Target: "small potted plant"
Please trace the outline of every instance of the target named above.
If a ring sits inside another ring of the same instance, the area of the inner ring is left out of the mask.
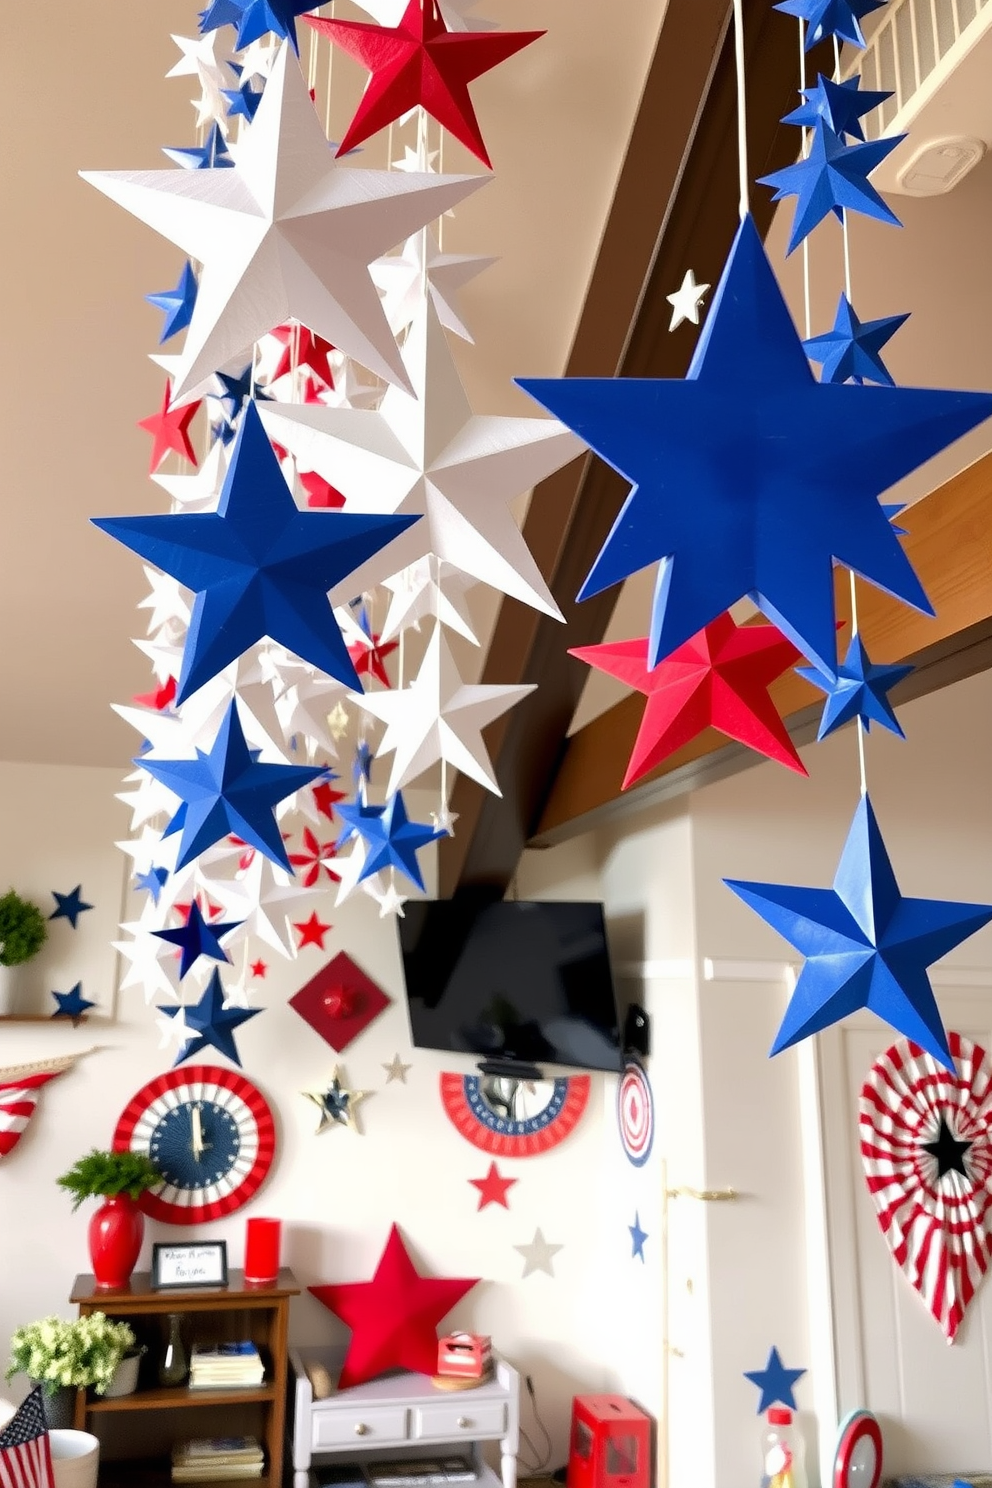
[[[70,1322],[53,1315],[19,1328],[12,1335],[6,1379],[23,1372],[34,1382],[43,1384],[46,1397],[46,1414],[50,1426],[72,1424],[73,1390],[91,1386],[99,1396],[113,1389],[115,1375],[127,1353],[136,1349],[135,1335],[127,1322],[112,1322],[100,1311]]]
[[[47,937],[47,926],[41,911],[33,902],[24,899],[12,889],[0,896],[0,1016],[11,1016],[16,1010],[18,978],[15,969],[33,958],[41,948]]]
[[[88,1240],[96,1287],[118,1291],[126,1287],[140,1251],[144,1230],[144,1217],[137,1202],[145,1191],[162,1184],[163,1176],[146,1154],[129,1150],[107,1151],[93,1149],[56,1181],[72,1194],[74,1211],[88,1197],[102,1197],[105,1201],[90,1218]]]

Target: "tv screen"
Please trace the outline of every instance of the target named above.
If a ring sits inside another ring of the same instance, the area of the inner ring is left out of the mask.
[[[414,1046],[479,1055],[485,1060],[521,1062],[538,1066],[549,1063],[584,1069],[620,1070],[621,1066],[619,1021],[609,961],[602,906],[593,902],[537,902],[499,901],[481,905],[457,900],[408,903],[399,930]]]

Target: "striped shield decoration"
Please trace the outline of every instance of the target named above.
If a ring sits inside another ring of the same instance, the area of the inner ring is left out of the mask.
[[[78,1056],[72,1055],[32,1064],[0,1069],[0,1159],[6,1157],[17,1144],[35,1109],[42,1086],[73,1065]]]
[[[901,1039],[875,1061],[863,1086],[859,1103],[860,1148],[868,1186],[888,1249],[951,1343],[992,1257],[992,1067],[984,1049],[952,1031],[947,1036],[958,1074],[951,1074],[912,1042]]]

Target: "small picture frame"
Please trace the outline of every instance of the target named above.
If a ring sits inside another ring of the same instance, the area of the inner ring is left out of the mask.
[[[150,1285],[153,1290],[175,1289],[222,1288],[228,1285],[227,1249],[225,1240],[177,1243],[154,1243]]]

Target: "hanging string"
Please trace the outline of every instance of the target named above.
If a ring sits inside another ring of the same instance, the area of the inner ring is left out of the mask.
[[[327,87],[325,105],[325,133],[329,140],[332,136],[331,129],[332,83],[335,46],[329,38],[328,43],[328,54]],[[328,19],[334,19],[334,0],[330,0],[327,10]]]
[[[743,0],[734,0],[735,58],[736,64],[737,88],[738,152],[740,188],[740,217],[743,222],[749,212],[749,177],[746,128],[745,58],[744,47]]]

